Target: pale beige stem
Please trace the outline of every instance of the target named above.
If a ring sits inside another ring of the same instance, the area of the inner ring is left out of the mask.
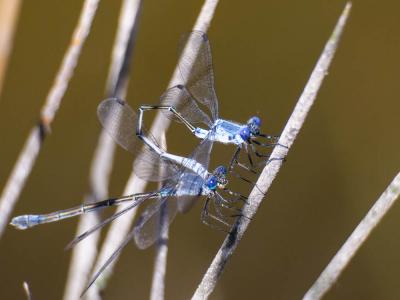
[[[136,35],[136,32],[142,4],[142,0],[124,0],[121,7],[118,28],[113,48],[110,68],[106,85],[106,92],[107,97],[114,96],[121,98],[125,98],[127,91],[127,85],[129,77],[129,67]],[[69,300],[78,299],[86,286],[97,255],[97,246],[100,235],[100,231],[96,231],[84,242],[79,244],[74,247],[66,286],[64,294],[64,300]],[[85,198],[85,202],[95,202],[108,198],[108,192],[109,180],[112,169],[115,149],[115,144],[111,137],[103,129],[99,137],[92,162],[89,183],[89,191]],[[83,214],[80,219],[77,230],[78,235],[92,227],[99,221],[97,215],[93,214]],[[94,285],[92,295],[97,295],[96,288]]]
[[[13,42],[13,38],[15,30],[21,4],[21,0],[0,0],[0,95],[1,93],[4,79]]]
[[[155,252],[155,258],[154,263],[152,283],[150,296],[150,300],[163,300],[165,293],[165,281],[167,262],[168,247],[169,229],[169,225],[167,215],[168,203],[166,200],[163,204],[160,210],[159,231],[159,239],[156,243]],[[160,138],[159,142],[161,147],[167,151],[167,146],[166,137],[164,133]],[[162,184],[160,181],[159,186],[161,190]],[[162,168],[159,172],[163,172]]]
[[[288,147],[276,146],[271,154],[270,158],[279,158],[281,159],[270,161],[263,170],[255,186],[249,196],[248,203],[243,209],[243,214],[247,217],[238,218],[231,232],[224,241],[194,294],[192,298],[196,300],[207,299],[213,291],[224,269],[226,264],[235,250],[249,225],[264,197],[281,167],[282,163],[299,132],[316,98],[319,89],[327,72],[334,55],[350,11],[351,5],[352,4],[348,3],[338,21],[335,28],[322,53],[290,117],[279,139],[279,144]]]
[[[384,192],[371,208],[346,241],[329,263],[312,286],[307,292],[303,298],[305,300],[312,300],[321,299],[336,282],[342,272],[371,233],[373,229],[377,226],[399,197],[400,195],[400,172],[396,176]]]
[[[9,218],[28,177],[33,167],[37,157],[40,151],[44,140],[46,136],[50,131],[51,124],[61,103],[63,97],[78,61],[83,45],[90,31],[91,25],[98,6],[99,0],[85,0],[78,23],[73,34],[70,44],[68,47],[54,82],[47,96],[46,101],[42,109],[39,123],[31,130],[29,135],[1,195],[0,200],[0,237],[9,221]]]
[[[113,222],[111,225],[99,254],[94,271],[98,270],[113,252],[118,245],[120,245],[129,231],[136,213],[136,209],[132,209],[131,211],[119,218],[117,222]],[[199,30],[205,32],[208,30],[219,0],[205,0],[200,13],[192,30]],[[127,195],[144,191],[147,183],[139,178],[132,172],[123,192],[123,195]],[[156,117],[150,130],[157,137],[166,132],[170,124],[170,120],[162,116],[162,114],[158,114]],[[105,288],[108,278],[112,273],[116,259],[102,274],[101,276],[94,285],[100,286],[101,289]],[[172,86],[178,82],[179,74],[178,68],[176,67],[169,85]],[[127,207],[125,205],[120,205],[117,211],[120,211]],[[88,292],[90,294],[95,290],[91,288]],[[135,159],[140,159],[140,155],[139,157]]]

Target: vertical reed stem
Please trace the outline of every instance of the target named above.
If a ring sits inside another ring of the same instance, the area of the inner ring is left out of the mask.
[[[106,92],[107,97],[114,97],[125,98],[127,91],[127,85],[129,77],[129,68],[136,37],[138,22],[141,10],[142,0],[124,0],[121,9],[116,37],[114,44],[110,68],[106,85]],[[69,300],[78,299],[85,288],[97,254],[97,243],[101,232],[94,232],[84,243],[80,243],[74,247],[66,286],[64,294],[64,300]],[[112,170],[115,147],[115,143],[106,132],[102,130],[99,137],[92,162],[89,183],[89,192],[85,197],[85,202],[93,202],[108,198],[108,192],[109,178]],[[92,227],[98,222],[98,218],[96,214],[86,214],[81,216],[77,230],[78,234]],[[95,286],[92,295],[96,295]]]
[[[21,4],[21,0],[0,0],[0,95],[1,93],[5,75],[10,53],[12,48],[13,41],[13,37],[16,27],[19,12]]]
[[[63,97],[78,61],[83,45],[90,31],[91,25],[98,6],[99,0],[85,0],[78,23],[73,34],[70,44],[64,56],[62,63],[42,109],[39,123],[31,130],[29,135],[13,169],[0,198],[0,238],[9,220],[9,218],[28,177],[35,163],[42,146],[45,138],[50,131],[51,124],[61,103]]]
[[[119,218],[117,222],[112,223],[109,230],[99,254],[94,270],[98,270],[101,266],[113,252],[118,245],[120,245],[125,238],[129,231],[136,213],[136,209],[132,209],[132,210]],[[194,26],[193,30],[207,31],[209,27],[219,0],[205,0],[203,6]],[[128,181],[122,194],[126,195],[141,192],[143,192],[147,183],[139,178],[133,173],[132,173],[128,180]],[[157,139],[160,134],[164,134],[167,130],[171,121],[164,117],[162,113],[157,115],[152,125],[150,130]],[[117,257],[111,265],[104,271],[97,282],[101,282],[101,287],[98,289],[104,289],[108,280],[112,273],[113,267],[117,260]],[[168,86],[172,86],[178,82],[179,82],[179,70],[177,66]],[[120,205],[117,211],[120,211],[127,207],[124,205]],[[88,292],[90,295],[92,288]],[[139,155],[136,159],[140,159]],[[95,283],[94,285],[100,286]]]
[[[163,300],[165,296],[165,280],[167,263],[168,245],[169,232],[168,213],[168,200],[162,204],[160,211],[159,230],[159,239],[157,242],[155,249],[155,260],[150,298],[152,300]],[[167,150],[166,136],[163,134],[160,139],[160,145],[163,149]],[[162,182],[159,185],[160,190],[162,187]],[[162,168],[159,172],[163,172]]]

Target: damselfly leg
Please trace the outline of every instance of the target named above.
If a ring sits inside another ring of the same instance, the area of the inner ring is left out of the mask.
[[[214,229],[227,233],[229,233],[229,232],[230,224],[225,221],[220,217],[210,212],[209,207],[211,202],[211,198],[207,198],[203,207],[201,215],[201,219],[202,223]]]
[[[278,141],[280,137],[279,135],[269,135],[261,133],[254,137],[253,137],[249,140],[249,144],[252,146],[252,150],[256,156],[262,158],[269,157],[269,152],[268,154],[260,153],[256,147],[253,145],[257,145],[259,147],[267,148],[271,148],[276,146],[280,146],[285,148],[289,148],[288,147],[279,143],[278,142]],[[262,143],[257,139],[262,138],[266,139],[266,143]]]

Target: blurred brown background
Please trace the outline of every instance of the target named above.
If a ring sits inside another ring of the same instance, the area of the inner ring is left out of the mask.
[[[356,225],[399,170],[400,139],[398,134],[400,101],[399,71],[400,67],[400,3],[396,1],[364,1],[354,1],[352,12],[335,59],[314,106],[280,173],[220,281],[211,299],[300,299]],[[344,1],[221,1],[209,31],[213,54],[221,116],[243,122],[256,112],[264,119],[263,130],[269,133],[280,133],[344,6]],[[48,138],[13,214],[48,212],[80,204],[87,189],[89,168],[100,127],[96,119],[96,107],[102,98],[119,9],[120,1],[104,1],[100,5],[91,34],[84,48],[79,64]],[[39,112],[69,41],[83,1],[24,1],[0,105],[0,185],[2,189],[31,127],[37,121]],[[0,299],[23,299],[22,281],[29,281],[35,299],[58,299],[62,297],[71,252],[62,250],[75,234],[77,219],[35,228],[24,232],[8,228],[0,242]],[[142,103],[156,103],[167,84],[177,60],[177,45],[181,34],[190,30],[204,1],[145,1],[132,66],[132,74],[127,101],[134,107]],[[398,203],[374,232],[329,293],[326,299],[400,299],[400,242],[398,235],[400,208]],[[199,217],[201,204],[188,214],[178,216],[172,226],[167,274],[167,299],[186,299],[190,297],[224,238],[222,234],[201,224]],[[153,265],[153,248],[141,252],[131,243],[124,251],[105,294],[105,299],[148,299]],[[132,156],[119,149],[111,183],[111,195],[120,195],[129,173]],[[172,151],[183,149],[190,152],[193,143],[184,144],[180,135],[169,132],[168,141]],[[230,149],[217,147],[212,160],[223,160]]]

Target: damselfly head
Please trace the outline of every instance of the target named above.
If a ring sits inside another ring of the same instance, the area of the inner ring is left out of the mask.
[[[217,184],[218,188],[219,188],[223,189],[228,183],[228,181],[226,177],[227,175],[227,169],[223,166],[219,166],[214,170],[213,174],[217,179]]]
[[[253,116],[248,120],[247,125],[251,136],[255,136],[259,135],[260,132],[261,120],[258,116]]]

